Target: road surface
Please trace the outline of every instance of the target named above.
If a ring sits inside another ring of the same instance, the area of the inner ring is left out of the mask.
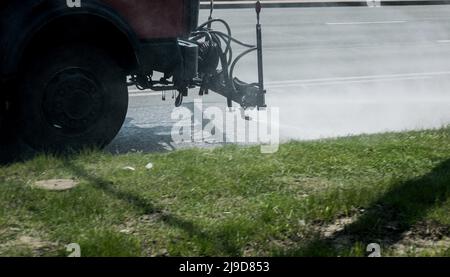
[[[267,102],[270,107],[278,107],[280,112],[280,137],[282,141],[293,139],[306,140],[359,134],[441,127],[450,123],[450,5],[437,6],[414,6],[371,8],[365,7],[266,9],[262,13],[265,53],[265,75],[268,89]],[[174,108],[170,93],[167,102],[161,102],[161,94],[139,93],[130,87],[131,98],[127,121],[120,134],[107,149],[113,152],[142,151],[162,151],[187,146],[204,146],[212,143],[173,143],[171,136],[171,131],[175,122],[170,116]],[[254,41],[255,33],[254,29],[255,17],[251,9],[234,10],[216,10],[214,15],[228,21],[238,39]],[[245,80],[253,81],[256,77],[256,64],[253,56],[243,60],[236,75]],[[205,105],[225,108],[225,100],[216,94],[204,97]],[[196,91],[192,89],[190,97],[185,100],[185,106],[192,109]],[[207,19],[206,11],[202,11],[201,19]]]

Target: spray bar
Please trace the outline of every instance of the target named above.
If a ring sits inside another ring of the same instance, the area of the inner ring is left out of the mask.
[[[207,22],[200,25],[192,34],[190,40],[198,45],[200,49],[200,57],[199,72],[200,78],[199,83],[201,95],[206,94],[211,90],[227,98],[227,103],[230,108],[233,101],[239,104],[244,108],[249,108],[254,107],[261,108],[266,107],[265,102],[265,95],[263,71],[262,32],[260,21],[261,3],[257,0],[255,9],[257,16],[256,34],[257,36],[257,45],[250,45],[232,37],[231,29],[228,23],[221,19],[212,19],[212,12],[214,9],[214,1],[211,1],[211,5],[210,16]],[[246,83],[234,77],[234,70],[241,58],[255,51],[257,52],[258,77],[258,83]],[[248,49],[233,59],[232,42]],[[226,33],[213,30],[211,26],[215,23],[220,23],[226,28]],[[217,69],[219,63],[221,68]]]
[[[188,41],[184,41],[184,49],[195,49],[195,59],[198,59],[198,71],[196,65],[195,70],[199,72],[196,78],[177,75],[172,72],[172,74],[167,74],[158,81],[152,80],[152,73],[147,73],[143,72],[131,76],[128,85],[134,85],[141,90],[150,89],[156,91],[162,91],[173,90],[178,92],[176,96],[174,95],[176,106],[181,106],[183,101],[183,97],[188,95],[188,89],[196,86],[200,87],[199,94],[201,95],[208,94],[210,90],[226,97],[228,107],[232,107],[234,101],[244,108],[266,108],[263,72],[262,31],[260,22],[261,4],[259,0],[256,3],[255,9],[257,17],[256,31],[257,41],[256,45],[245,43],[233,37],[230,26],[225,20],[212,18],[212,14],[214,9],[214,1],[211,0],[210,14],[208,20],[199,26],[191,33]],[[257,52],[258,81],[254,83],[247,83],[242,81],[234,76],[235,69],[239,61],[244,57],[253,52]],[[234,43],[248,49],[235,58],[233,56],[232,44]],[[227,32],[223,32],[212,29],[212,24],[222,24],[225,28]],[[192,45],[197,46],[194,48],[185,45]],[[165,100],[165,94],[163,93],[163,100]],[[171,81],[169,77],[173,77]]]

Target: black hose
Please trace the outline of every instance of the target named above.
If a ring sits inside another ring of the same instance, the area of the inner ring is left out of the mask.
[[[204,23],[199,26],[196,30],[199,30],[211,32],[213,31],[209,29],[204,29],[205,26],[211,26],[212,23],[217,22],[222,23],[225,27],[227,31],[228,37],[227,46],[224,52],[226,53],[224,54],[228,54],[231,48],[231,40],[232,34],[231,29],[228,23],[225,21],[221,19],[211,19]]]
[[[183,93],[180,91],[178,91],[178,94],[175,100],[175,107],[180,107],[183,103]]]
[[[247,44],[232,37],[229,37],[231,40],[231,41],[236,43],[244,47],[251,48],[256,47],[255,45]],[[211,31],[211,33],[218,34],[220,36],[224,36],[228,37],[228,36],[228,35],[222,32],[218,31]]]
[[[197,28],[193,33],[194,37],[190,39],[196,41],[207,36],[207,40],[215,42],[221,50],[220,51],[219,56],[223,74],[224,74],[224,79],[229,82],[228,86],[230,87],[230,95],[228,96],[229,104],[230,106],[230,101],[232,98],[232,93],[236,93],[236,88],[233,80],[234,78],[234,70],[237,64],[242,58],[248,54],[257,50],[257,46],[245,43],[237,39],[232,37],[230,25],[225,21],[221,19],[211,19],[197,27]],[[243,47],[250,48],[239,55],[233,60],[233,52],[231,46],[232,41],[233,42]],[[226,33],[219,31],[211,30],[210,27],[215,22],[222,23],[225,27],[227,31]],[[222,45],[221,41],[225,42],[226,47],[224,52],[222,49]],[[248,86],[252,86],[256,84],[254,83]]]
[[[248,54],[252,52],[257,50],[256,46],[255,48],[249,49],[245,51],[242,53],[237,57],[236,58],[231,65],[229,77],[233,80],[234,76],[233,78],[234,73],[234,69],[236,65],[239,61],[242,58]],[[233,87],[235,90],[234,86],[234,82],[232,82],[233,83]]]

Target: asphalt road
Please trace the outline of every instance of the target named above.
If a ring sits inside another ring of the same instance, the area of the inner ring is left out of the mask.
[[[437,6],[414,6],[371,8],[365,7],[267,9],[263,11],[262,18],[265,52],[265,76],[267,84],[267,102],[269,106],[279,108],[280,116],[279,128],[281,140],[297,139],[304,140],[359,134],[441,127],[450,123],[450,5]],[[207,146],[215,143],[173,143],[171,131],[176,121],[171,119],[174,105],[169,93],[166,102],[161,102],[160,94],[138,93],[130,87],[130,106],[126,124],[117,138],[107,149],[113,152],[142,151],[162,151],[187,146]],[[254,42],[255,33],[254,29],[255,19],[254,12],[249,9],[235,10],[217,10],[214,16],[228,20],[237,38]],[[236,75],[245,80],[253,81],[256,77],[256,64],[253,56],[242,61]],[[216,95],[210,95],[203,98],[205,105],[225,108],[225,99]],[[192,89],[190,98],[185,100],[185,107],[193,109],[193,101],[197,91]],[[206,11],[202,11],[201,18],[206,19]]]

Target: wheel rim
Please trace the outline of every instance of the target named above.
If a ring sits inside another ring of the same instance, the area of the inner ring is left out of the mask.
[[[43,104],[43,108],[45,119],[52,128],[56,129],[64,134],[71,135],[80,134],[94,127],[96,123],[103,114],[105,93],[102,87],[92,74],[82,69],[76,68],[71,68],[59,72],[53,76],[46,86]]]

